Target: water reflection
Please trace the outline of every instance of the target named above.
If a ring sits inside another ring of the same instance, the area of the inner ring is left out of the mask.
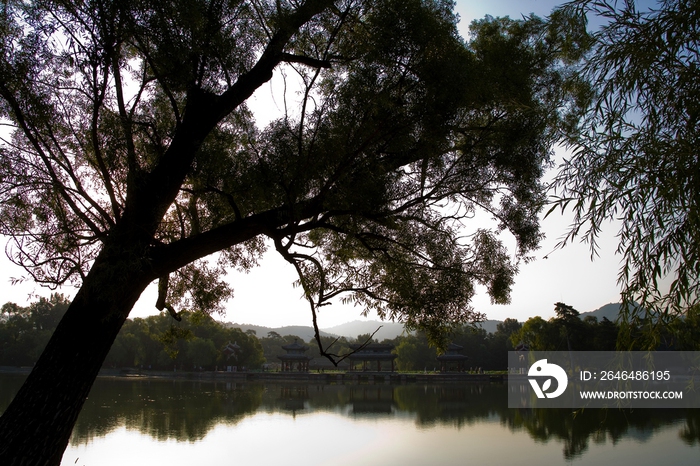
[[[118,427],[123,426],[159,440],[195,441],[200,440],[218,423],[234,424],[256,411],[262,405],[263,386],[240,387],[234,383],[205,383],[197,381],[159,380],[140,379],[136,380],[113,379],[109,380],[98,380],[93,388],[75,426],[71,440],[72,444],[87,443],[95,437],[101,437]]]
[[[487,425],[500,425],[504,441],[508,433],[525,433],[536,443],[552,442],[561,448],[560,459],[569,460],[583,456],[594,445],[617,445],[624,439],[645,443],[660,432],[672,432],[689,448],[700,446],[700,410],[675,410],[641,409],[630,411],[592,409],[575,411],[562,409],[507,409],[507,386],[498,384],[482,385],[349,385],[270,384],[142,379],[100,379],[96,383],[78,420],[71,439],[71,445],[86,445],[115,431],[124,428],[159,441],[198,442],[220,425],[234,426],[261,413],[297,417],[310,417],[325,412],[356,420],[371,419],[377,422],[392,422],[396,420],[413,423],[419,431],[448,428],[459,431],[470,426],[481,430]],[[4,409],[21,383],[21,377],[2,375],[0,379],[0,411]]]

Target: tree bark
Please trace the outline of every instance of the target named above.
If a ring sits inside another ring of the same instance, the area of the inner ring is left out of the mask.
[[[104,252],[100,255],[23,386],[0,419],[0,462],[3,466],[30,465],[34,466],[59,465],[77,418],[99,371],[118,333],[139,296],[152,279],[152,275],[129,259],[130,254],[113,255]]]

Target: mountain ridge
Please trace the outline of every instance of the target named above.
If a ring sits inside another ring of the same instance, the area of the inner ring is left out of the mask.
[[[356,320],[331,327],[320,329],[320,335],[324,337],[344,337],[354,339],[359,335],[371,334],[376,332],[373,338],[379,341],[386,339],[393,339],[398,336],[406,333],[403,324],[396,322],[369,321]],[[312,326],[292,326],[270,327],[248,324],[241,324],[225,322],[225,326],[239,328],[245,332],[253,330],[258,338],[266,337],[270,332],[275,332],[282,336],[289,335],[295,336],[306,342],[315,337]],[[582,312],[578,315],[582,319],[588,316],[596,317],[600,321],[604,317],[614,322],[617,318],[621,307],[621,303],[608,303],[592,311]],[[502,321],[489,319],[476,325],[493,334]]]

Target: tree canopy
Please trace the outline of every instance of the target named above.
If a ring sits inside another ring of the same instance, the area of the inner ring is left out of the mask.
[[[698,302],[700,287],[700,177],[698,157],[700,88],[699,47],[700,14],[695,1],[663,0],[656,9],[641,10],[632,2],[619,2],[580,0],[565,4],[560,12],[572,16],[594,15],[605,23],[591,35],[591,48],[580,75],[591,87],[583,118],[573,127],[567,141],[574,153],[564,164],[555,182],[558,193],[555,207],[572,207],[575,217],[564,243],[579,235],[589,242],[594,253],[597,246],[596,240],[603,224],[609,220],[619,221],[619,252],[623,257],[618,279],[631,321],[643,317],[645,310],[654,315],[654,323],[682,314]],[[669,288],[665,277],[672,280]]]
[[[53,0],[25,2],[10,0],[0,10],[0,117],[12,124],[12,135],[3,140],[0,179],[0,233],[10,236],[9,256],[41,284],[80,284],[80,289],[26,383],[0,421],[0,457],[4,463],[29,445],[40,460],[57,464],[82,401],[136,299],[150,282],[159,280],[158,306],[180,319],[179,309],[213,312],[232,291],[221,277],[230,268],[250,269],[269,243],[295,267],[314,316],[317,308],[341,297],[439,338],[452,322],[469,322],[481,317],[469,304],[477,285],[484,285],[494,302],[506,304],[519,260],[525,260],[541,238],[537,216],[545,196],[540,179],[568,108],[567,65],[581,53],[557,28],[535,17],[518,20],[488,18],[474,23],[466,40],[458,36],[452,2],[439,0],[320,0],[292,1],[194,0]],[[283,112],[268,124],[259,124],[245,101],[276,73],[296,77],[282,97]],[[493,228],[469,226],[469,219],[482,210],[497,220]],[[505,230],[515,237],[515,251],[508,251],[498,233]],[[24,428],[13,429],[20,417]]]
[[[539,179],[548,160],[562,99],[556,54],[543,21],[485,20],[474,24],[468,43],[458,37],[450,2],[310,2],[276,6],[253,2],[183,2],[48,2],[52,5],[10,3],[5,11],[2,77],[3,114],[17,129],[3,147],[2,232],[14,238],[9,255],[38,281],[49,284],[82,283],[105,243],[129,222],[128,233],[147,237],[137,254],[151,277],[167,281],[167,304],[210,312],[232,291],[219,278],[229,267],[250,268],[266,246],[261,237],[271,238],[279,252],[298,267],[306,290],[320,306],[339,294],[415,326],[439,327],[441,323],[475,318],[469,303],[476,282],[486,286],[494,302],[506,302],[516,266],[494,233],[484,228],[461,237],[464,221],[482,207],[517,237],[519,259],[536,247],[540,234],[535,217],[543,198]],[[278,68],[297,74],[302,86],[279,118],[260,129],[243,101]],[[220,250],[218,264],[198,260]]]

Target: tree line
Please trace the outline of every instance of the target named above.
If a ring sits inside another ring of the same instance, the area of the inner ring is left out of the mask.
[[[127,319],[104,363],[103,368],[133,368],[163,370],[222,370],[227,366],[235,366],[239,369],[259,370],[279,362],[278,356],[285,353],[284,346],[300,340],[298,336],[284,335],[271,331],[264,335],[257,335],[252,329],[246,332],[219,322],[205,313],[184,311],[180,323],[174,320],[166,312],[145,318]],[[0,317],[0,366],[30,366],[34,364],[71,301],[62,294],[53,294],[48,298],[41,298],[25,307],[9,302],[2,306]],[[507,363],[507,351],[512,348],[510,334],[518,330],[521,324],[514,319],[506,319],[492,335],[483,329],[466,326],[455,328],[451,341],[465,348],[461,352],[469,357],[467,365],[485,370],[503,370]],[[437,347],[431,345],[425,332],[415,332],[380,342],[394,345],[397,356],[397,369],[403,371],[432,371],[439,367]],[[340,356],[350,353],[350,344],[378,343],[369,333],[352,338],[320,337],[325,351]],[[305,353],[314,359],[315,367],[334,367],[322,356],[315,339],[304,342],[309,348]],[[223,350],[231,342],[239,347],[235,354],[228,354]]]
[[[234,366],[239,370],[257,370],[274,368],[279,361],[278,356],[285,353],[284,346],[299,341],[298,337],[270,331],[265,335],[258,335],[252,330],[245,331],[219,322],[207,314],[185,311],[180,322],[175,322],[166,312],[145,318],[127,319],[105,361],[103,368],[132,368],[162,370],[225,370],[226,366]],[[644,339],[635,338],[635,334],[645,333],[644,326],[653,322],[642,322],[631,328],[603,318],[588,316],[582,319],[573,307],[562,303],[555,303],[556,316],[548,320],[535,316],[522,323],[510,318],[498,324],[494,334],[469,325],[454,328],[450,342],[463,347],[461,353],[467,356],[466,369],[496,371],[507,369],[507,353],[521,345],[531,350],[548,351],[613,351],[620,346],[621,333],[630,332],[636,344],[629,349],[696,350],[700,344],[700,319],[696,310],[690,310],[685,318],[673,323],[663,331],[654,347],[643,347]],[[0,366],[32,366],[70,303],[65,295],[54,293],[48,298],[41,298],[24,307],[8,302],[2,306],[0,316]],[[380,341],[394,346],[397,371],[433,371],[439,369],[438,349],[431,344],[425,332],[413,332]],[[371,342],[378,343],[369,333],[352,338],[321,337],[324,351],[341,356],[349,353],[351,344]],[[311,368],[333,367],[322,355],[314,339],[309,339],[306,355],[315,358]],[[225,351],[229,343],[236,346],[235,351]]]
[[[619,349],[636,351],[643,350],[655,350],[692,351],[700,349],[700,306],[690,306],[683,316],[676,316],[663,322],[651,315],[631,321],[621,320],[614,322],[604,317],[600,320],[593,316],[587,316],[581,319],[578,311],[568,304],[555,303],[555,317],[545,320],[538,316],[528,319],[517,332],[510,335],[511,344],[516,345],[522,344],[531,350],[544,351],[614,351]]]
[[[251,368],[259,368],[264,361],[262,348],[258,339],[253,335],[245,333],[238,328],[228,328],[204,313],[186,311],[181,314],[181,321],[177,322],[166,313],[144,318],[127,319],[103,364],[103,368],[121,368],[184,369],[188,370],[201,369],[213,370],[218,367],[231,366]],[[15,366],[30,366],[34,364],[70,303],[67,297],[61,294],[53,294],[48,298],[41,298],[25,307],[12,303],[7,303],[1,307],[0,322],[0,365]],[[222,350],[230,343],[237,345],[236,353],[228,354]]]

